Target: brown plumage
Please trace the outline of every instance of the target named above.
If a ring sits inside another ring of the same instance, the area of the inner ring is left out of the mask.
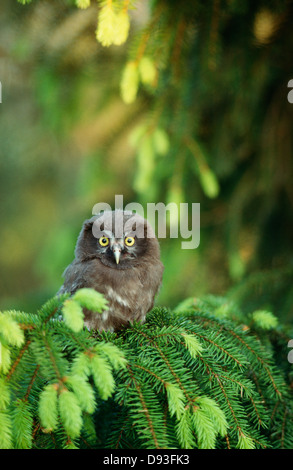
[[[160,260],[159,244],[148,222],[137,214],[117,210],[115,211],[106,211],[85,221],[78,238],[75,250],[75,258],[63,273],[64,283],[58,294],[68,292],[72,294],[78,289],[84,287],[93,288],[102,293],[108,301],[109,309],[101,314],[84,310],[85,324],[89,329],[117,331],[132,321],[144,321],[146,313],[152,309],[155,296],[161,284],[164,267]]]

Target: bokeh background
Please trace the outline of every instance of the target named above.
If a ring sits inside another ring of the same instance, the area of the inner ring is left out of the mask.
[[[114,1],[117,8],[129,8],[130,30],[127,41],[121,45],[104,46],[96,39],[97,17],[105,3],[93,1],[88,9],[79,9],[73,0],[34,0],[24,6],[15,0],[1,0],[0,29],[0,79],[2,86],[2,101],[0,108],[0,308],[33,311],[55,293],[61,285],[63,269],[72,261],[75,243],[83,221],[91,216],[93,205],[105,201],[113,207],[115,194],[123,195],[124,203],[139,202],[145,206],[147,202],[199,202],[201,206],[201,243],[196,250],[181,250],[181,239],[161,239],[160,243],[165,270],[164,281],[157,302],[172,307],[187,297],[198,297],[209,294],[226,295],[237,302],[248,312],[256,308],[270,309],[283,320],[293,321],[293,105],[288,102],[288,81],[293,78],[293,3],[285,0],[260,1],[216,0],[185,1],[161,0]],[[144,78],[138,82],[135,73],[125,75],[125,67],[130,63],[137,68],[144,58]],[[126,88],[126,97],[121,94],[121,80]]]

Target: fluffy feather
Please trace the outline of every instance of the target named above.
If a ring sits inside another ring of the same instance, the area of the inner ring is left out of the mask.
[[[101,314],[94,313],[88,310],[84,311],[86,326],[91,329],[116,331],[134,320],[143,322],[148,311],[152,309],[155,297],[161,284],[164,267],[160,260],[160,253],[159,244],[152,229],[147,221],[136,214],[116,210],[104,212],[85,221],[78,238],[75,250],[75,259],[63,272],[64,284],[60,289],[59,294],[66,292],[73,294],[77,289],[84,287],[91,287],[104,294],[109,303],[109,309]],[[111,246],[118,243],[121,248],[119,263],[116,262]],[[99,235],[107,237],[110,241],[106,247],[102,247],[99,243]],[[129,247],[125,245],[125,237],[132,235],[135,240],[133,246]]]

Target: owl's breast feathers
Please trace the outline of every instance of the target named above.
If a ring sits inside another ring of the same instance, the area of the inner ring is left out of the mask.
[[[84,287],[91,287],[102,293],[108,301],[108,309],[101,314],[92,312],[84,309],[85,321],[85,325],[90,329],[116,331],[134,320],[144,322],[146,313],[152,309],[154,302],[154,298],[161,285],[162,276],[164,267],[160,260],[155,259],[155,263],[151,263],[147,260],[142,261],[140,264],[124,270],[118,270],[108,267],[101,263],[100,259],[94,257],[94,259],[83,261],[74,260],[66,269],[64,273],[64,284],[58,293],[69,292],[72,294],[78,289]]]

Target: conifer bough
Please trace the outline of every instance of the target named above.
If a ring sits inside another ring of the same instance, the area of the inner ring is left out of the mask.
[[[69,299],[67,295],[49,300],[35,315],[12,310],[0,313],[0,339],[5,358],[0,365],[0,448],[144,448],[149,449],[244,448],[292,448],[292,394],[288,367],[280,359],[286,352],[285,330],[269,311],[253,312],[251,316],[244,317],[237,307],[225,299],[210,297],[203,300],[187,299],[172,312],[165,308],[156,307],[149,313],[145,324],[135,323],[118,333],[94,333],[79,327],[83,306],[101,312],[107,305],[102,295],[90,289],[82,289]],[[277,343],[280,356],[274,358],[273,351]]]

